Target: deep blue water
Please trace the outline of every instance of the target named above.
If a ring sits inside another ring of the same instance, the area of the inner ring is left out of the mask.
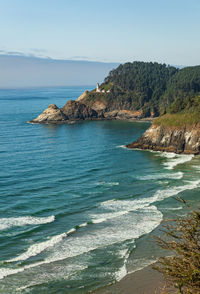
[[[122,146],[138,138],[149,127],[150,123],[115,121],[89,121],[66,125],[34,125],[26,122],[34,118],[53,102],[61,107],[70,99],[76,99],[85,89],[89,90],[93,87],[68,87],[64,88],[53,88],[14,90],[0,90],[0,280],[0,293],[85,293],[121,278],[129,271],[133,271],[154,261],[158,254],[157,249],[147,245],[147,240],[158,227],[163,218],[184,214],[183,206],[172,198],[179,194],[193,203],[199,203],[200,179],[199,157],[187,156],[126,149]]]

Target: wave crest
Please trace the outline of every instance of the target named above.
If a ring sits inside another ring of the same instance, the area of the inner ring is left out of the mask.
[[[54,222],[55,218],[55,217],[53,214],[52,216],[44,217],[35,217],[29,216],[19,217],[1,218],[0,219],[0,230],[4,230],[8,229],[12,227],[19,227],[29,225],[39,225]]]

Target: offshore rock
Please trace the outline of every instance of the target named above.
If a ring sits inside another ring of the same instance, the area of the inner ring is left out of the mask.
[[[50,104],[47,109],[43,111],[43,113],[39,115],[39,116],[29,122],[34,123],[59,123],[63,122],[67,120],[67,118],[64,113],[63,113],[61,109],[60,109],[54,104]]]
[[[34,119],[29,122],[32,123],[51,123],[55,124],[68,123],[71,121],[82,120],[84,120],[103,119],[104,117],[102,112],[98,112],[86,105],[77,101],[71,100],[66,103],[66,104],[63,108],[59,108],[54,104],[49,105],[47,109],[44,112]]]
[[[200,124],[195,125],[176,127],[168,127],[164,126],[152,125],[137,141],[127,145],[126,148],[131,148],[148,149],[156,151],[161,151],[188,154],[200,154]]]

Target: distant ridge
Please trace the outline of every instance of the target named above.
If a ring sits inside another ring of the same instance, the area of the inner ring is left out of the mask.
[[[87,85],[96,84],[97,81],[101,82],[110,71],[120,64],[118,63],[110,63],[94,61],[78,60],[65,60],[22,55],[15,53],[17,54],[0,54],[0,88],[20,88],[27,87],[50,86],[64,86]]]

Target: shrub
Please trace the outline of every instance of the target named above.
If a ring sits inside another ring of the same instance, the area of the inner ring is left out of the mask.
[[[170,222],[167,226],[167,230],[165,236],[161,237],[157,239],[159,246],[164,249],[169,251],[173,254],[170,256],[162,257],[158,260],[158,264],[154,268],[162,273],[167,283],[177,289],[176,293],[187,294],[200,294],[200,211],[196,210],[192,210],[185,202],[184,200],[180,199],[183,202],[190,208],[190,212],[187,218],[181,218],[177,219],[172,223]]]

